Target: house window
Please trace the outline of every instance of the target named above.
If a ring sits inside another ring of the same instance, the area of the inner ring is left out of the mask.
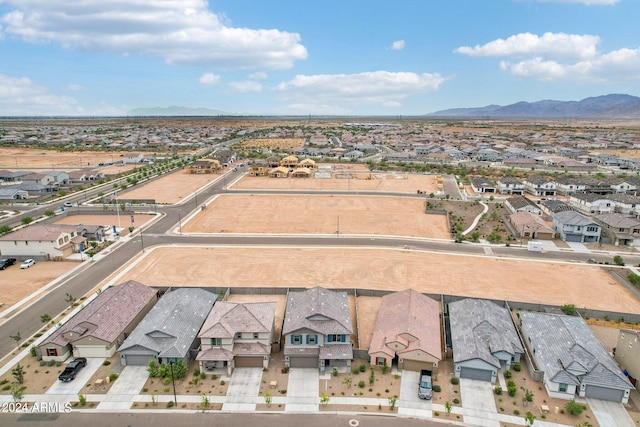
[[[307,344],[309,344],[313,345],[317,344],[317,335],[313,334],[315,335],[308,335],[307,338]]]
[[[582,227],[581,226],[577,226],[576,229],[577,231],[581,231]]]
[[[47,348],[46,350],[47,356],[58,356],[57,349],[53,348]]]
[[[241,339],[242,338],[242,334],[241,332],[237,332],[235,335],[236,340],[237,339]]]
[[[253,334],[253,338],[256,339],[260,338],[259,337],[259,333],[255,332]]]
[[[587,227],[587,232],[597,232],[597,227],[591,226],[589,227]],[[625,231],[622,229],[620,230],[618,231]]]
[[[327,341],[330,342],[344,342],[344,336],[339,334],[329,334],[327,337]]]
[[[562,392],[567,392],[568,386],[568,385],[564,383],[560,383],[559,386],[559,391]]]
[[[376,360],[376,365],[380,366],[384,366],[386,363],[386,359],[382,357],[377,357]]]
[[[292,335],[291,338],[291,344],[299,345],[303,342],[302,341],[301,335]]]
[[[212,346],[216,347],[220,347],[222,343],[221,340],[222,342],[221,338],[212,338],[211,340]]]

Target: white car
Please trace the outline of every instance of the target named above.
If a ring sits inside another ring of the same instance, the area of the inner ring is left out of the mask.
[[[74,205],[71,202],[67,201],[68,202],[64,202],[64,207],[71,207]]]
[[[34,259],[28,259],[24,261],[23,261],[20,267],[22,269],[26,269],[36,264]]]

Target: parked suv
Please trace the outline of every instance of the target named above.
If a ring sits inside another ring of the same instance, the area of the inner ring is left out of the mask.
[[[13,265],[16,263],[16,259],[14,258],[2,258],[4,259],[0,259],[0,270],[2,270],[6,269],[6,267]]]
[[[77,358],[67,364],[63,372],[59,375],[59,380],[64,382],[68,382],[73,380],[81,369],[86,366],[87,360],[83,358]]]

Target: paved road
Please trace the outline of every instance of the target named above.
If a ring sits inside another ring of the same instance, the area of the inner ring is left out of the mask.
[[[486,256],[483,246],[467,244],[453,244],[447,241],[406,239],[402,238],[332,236],[315,237],[311,236],[244,236],[222,235],[193,236],[185,235],[174,236],[165,234],[167,230],[174,228],[190,211],[198,206],[193,199],[186,201],[181,205],[158,208],[163,214],[160,220],[144,230],[143,242],[139,235],[127,242],[102,259],[88,263],[74,276],[62,282],[44,297],[19,313],[0,324],[0,355],[4,355],[14,350],[15,342],[9,337],[19,332],[23,338],[29,337],[41,327],[40,316],[45,313],[56,314],[67,308],[66,297],[67,293],[78,297],[84,295],[96,286],[112,273],[142,250],[142,246],[174,244],[233,245],[267,245],[271,246],[284,245],[341,246],[356,247],[360,246],[395,247],[448,253],[456,252],[481,256]],[[612,262],[612,255],[607,255],[568,252],[564,251],[533,253],[518,247],[494,246],[491,251],[494,257],[516,257],[543,260],[586,262],[590,257],[600,261]],[[230,172],[224,180],[220,180],[197,194],[201,202],[223,191],[223,185],[236,179],[244,171],[241,169],[236,172]],[[624,255],[625,261],[631,265],[640,264],[640,255]]]
[[[192,427],[208,427],[212,425],[220,427],[258,426],[263,427],[296,427],[303,426],[326,427],[349,427],[349,420],[356,419],[361,427],[433,427],[442,426],[442,421],[437,422],[429,420],[391,417],[383,417],[374,415],[366,416],[331,415],[323,414],[312,415],[256,414],[234,414],[212,412],[204,413],[189,414],[188,425]],[[165,409],[156,413],[100,413],[98,417],[95,410],[82,413],[60,414],[2,414],[2,425],[19,425],[23,427],[60,427],[79,426],[106,427],[120,426],[141,427],[151,426],[156,427],[171,427],[184,425],[186,419],[184,414],[172,413]]]
[[[451,175],[442,175],[443,183],[443,189],[444,193],[454,200],[460,200],[463,198],[461,193],[460,193],[458,185],[455,176]]]

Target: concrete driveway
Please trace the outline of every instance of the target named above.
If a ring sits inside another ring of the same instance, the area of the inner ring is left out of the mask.
[[[423,400],[418,397],[418,386],[420,373],[417,371],[402,370],[401,377],[400,392],[398,402],[398,415],[409,416],[432,417],[432,400]],[[437,399],[437,393],[435,395]]]
[[[118,378],[111,387],[104,398],[99,404],[97,409],[104,410],[129,410],[135,398],[141,391],[149,376],[146,366],[125,366]]]
[[[500,427],[500,422],[498,416],[493,393],[493,384],[485,381],[460,378],[460,391],[465,423],[473,425],[489,427]]]
[[[289,372],[288,378],[287,394],[285,412],[317,412],[319,409],[319,372],[317,368],[291,368]]]
[[[102,364],[106,358],[87,358],[87,365],[79,371],[75,379],[69,382],[63,382],[56,379],[56,381],[44,394],[52,394],[75,395],[79,394],[83,387],[88,383],[90,379]],[[66,365],[62,365],[63,369]],[[74,360],[72,358],[68,361]]]
[[[235,368],[231,377],[225,401],[222,408],[223,411],[243,412],[246,411],[255,411],[257,398],[259,394],[259,390],[263,372],[262,368]]]
[[[621,403],[588,398],[587,401],[597,420],[600,426],[632,427],[635,425],[632,419],[629,415],[624,407]]]

